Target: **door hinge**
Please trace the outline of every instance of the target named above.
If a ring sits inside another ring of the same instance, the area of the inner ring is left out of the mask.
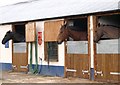
[[[110,72],[111,75],[120,75],[120,72]]]
[[[82,70],[83,75],[84,74],[88,74],[89,76],[89,73],[90,75],[89,70]]]
[[[95,75],[99,75],[103,76],[103,72],[101,71],[96,71],[95,69]]]
[[[23,68],[28,69],[28,65],[24,66],[20,66],[20,68],[22,68],[25,69]]]
[[[74,69],[67,69],[66,67],[66,71],[72,72],[76,72],[76,70]]]

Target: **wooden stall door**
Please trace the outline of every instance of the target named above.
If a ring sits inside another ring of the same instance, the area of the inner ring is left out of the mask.
[[[96,53],[97,66],[95,72],[95,78],[96,80],[105,81],[120,82],[120,61],[119,63],[120,59],[120,56],[118,48],[119,47],[118,44],[118,40],[103,40],[105,41],[101,41],[100,44],[97,44],[97,55]]]
[[[97,68],[95,73],[96,79],[97,80],[105,81],[120,82],[119,78],[120,80],[120,65],[119,67],[120,63],[119,60],[120,62],[120,57],[119,59],[120,55],[120,54],[97,54],[96,58],[97,56]]]
[[[66,77],[73,77],[84,78],[88,79],[89,77],[89,66],[88,59],[88,55],[80,54],[68,54],[66,58]]]
[[[27,72],[28,70],[28,61],[27,48],[27,44],[25,43],[14,43],[13,46],[13,54],[12,61],[13,71],[22,72]]]
[[[65,59],[65,73],[66,75],[64,76],[69,77],[75,77],[88,79],[89,77],[89,60],[87,52],[86,52],[83,51],[81,53],[77,53],[77,50],[76,53],[72,53],[68,51],[67,52]],[[87,41],[84,42],[86,43],[83,43],[77,41],[75,45],[79,44],[77,43],[82,44],[83,46],[85,48],[80,47],[80,44],[79,47],[78,49],[80,50],[83,50],[86,48],[86,51],[87,51],[88,47],[87,46],[89,45],[86,44]],[[74,50],[76,50],[75,47],[76,46],[73,46]],[[83,44],[87,45],[85,46]],[[69,49],[68,47],[67,51]]]

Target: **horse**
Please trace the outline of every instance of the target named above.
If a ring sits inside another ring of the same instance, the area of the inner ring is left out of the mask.
[[[57,37],[57,43],[60,44],[64,41],[68,40],[70,36],[74,41],[86,41],[87,39],[87,33],[84,31],[76,31],[72,29],[79,29],[77,26],[77,28],[72,26],[68,26],[65,24],[61,26],[59,33]]]
[[[101,25],[96,29],[94,37],[94,42],[97,43],[98,43],[98,40],[99,42],[102,38],[105,39],[116,39],[120,38],[120,28],[116,27],[117,26],[107,25]]]
[[[10,31],[7,31],[2,41],[2,44],[4,44],[8,41],[12,39],[15,43],[21,42],[25,42],[25,37],[23,35],[16,32],[13,32],[9,30]]]

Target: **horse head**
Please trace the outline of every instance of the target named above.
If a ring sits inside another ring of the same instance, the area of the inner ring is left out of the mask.
[[[2,44],[4,44],[11,39],[12,39],[12,33],[9,29],[9,31],[7,31],[2,41]]]
[[[98,35],[96,30],[95,33],[93,41],[96,43],[98,43],[99,40]]]
[[[65,24],[61,26],[57,39],[57,43],[60,44],[67,39],[68,39],[69,35],[68,37],[68,32],[67,25]]]
[[[103,31],[101,27],[98,27],[96,31],[95,32],[94,39],[92,40],[96,43],[98,43],[100,39],[103,35]]]

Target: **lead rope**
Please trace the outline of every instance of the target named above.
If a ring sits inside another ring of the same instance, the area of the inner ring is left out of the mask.
[[[29,69],[30,67],[30,72],[34,74],[38,73],[38,61],[37,56],[38,58],[37,51],[37,38],[36,36],[35,47],[35,54],[36,64],[34,69],[33,70],[32,63],[32,44],[34,43],[30,42],[30,64]]]

